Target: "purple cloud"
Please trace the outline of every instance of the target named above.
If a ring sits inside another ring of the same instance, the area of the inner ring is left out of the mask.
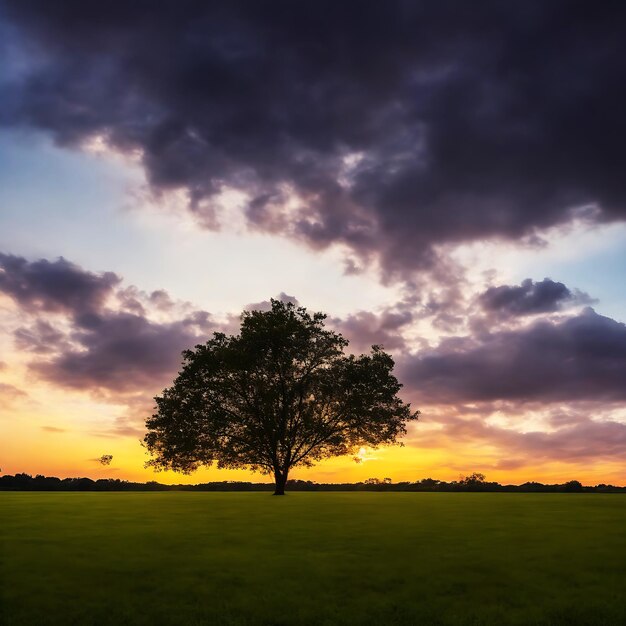
[[[37,311],[56,312],[73,312],[95,310],[101,307],[114,288],[122,280],[112,272],[97,274],[85,271],[61,257],[53,262],[43,259],[31,262],[21,257],[0,253],[0,293],[6,294],[18,303],[23,310],[33,312]]]
[[[53,262],[43,259],[31,262],[21,257],[0,254],[0,290],[14,299],[22,311],[35,316],[50,312],[63,314],[69,330],[62,330],[41,317],[36,317],[31,325],[18,328],[14,333],[16,347],[48,358],[31,361],[30,369],[43,378],[64,387],[123,393],[151,390],[158,391],[175,373],[180,362],[182,351],[198,342],[200,337],[216,328],[207,312],[199,310],[189,311],[177,320],[166,322],[156,322],[149,319],[142,302],[153,305],[158,310],[171,309],[173,305],[164,291],[145,294],[134,288],[117,289],[122,279],[112,272],[92,273],[62,258]],[[115,294],[122,310],[107,309],[107,299]]]
[[[62,350],[49,360],[31,363],[31,369],[44,378],[64,387],[95,390],[99,389],[117,392],[126,392],[152,390],[156,393],[175,374],[181,361],[181,352],[200,340],[196,329],[185,320],[166,323],[155,323],[139,315],[106,311],[98,314],[90,314],[77,319],[70,339],[78,346]]]
[[[559,311],[568,306],[591,303],[591,298],[585,294],[578,291],[572,291],[562,283],[546,278],[542,281],[534,282],[530,279],[526,279],[518,286],[503,285],[489,288],[478,297],[478,301],[484,310],[488,313],[504,317],[522,316]]]
[[[57,351],[61,346],[67,342],[65,333],[57,329],[45,320],[38,319],[29,327],[20,327],[14,331],[15,344],[20,350],[32,352],[39,354],[51,353]]]
[[[350,341],[350,350],[356,352],[367,352],[374,345],[382,345],[387,351],[401,350],[407,346],[401,331],[415,319],[413,313],[407,309],[396,310],[388,309],[379,314],[367,311],[360,311],[343,318],[333,318],[330,324]]]
[[[626,457],[626,424],[611,420],[594,420],[582,414],[575,417],[570,424],[551,431],[536,430],[524,432],[487,424],[483,420],[458,417],[449,417],[444,422],[444,429],[431,434],[418,435],[413,442],[420,445],[446,446],[452,443],[458,446],[489,445],[497,449],[503,458],[495,465],[500,469],[516,469],[524,465],[549,461],[560,461],[574,463],[597,461],[601,459],[622,460]]]
[[[425,402],[453,404],[503,400],[522,401],[574,401],[578,400],[617,401],[626,399],[624,376],[626,369],[626,325],[598,314],[589,308],[579,315],[558,321],[541,320],[525,328],[488,333],[474,337],[445,338],[437,348],[404,358],[400,362],[401,379]]]

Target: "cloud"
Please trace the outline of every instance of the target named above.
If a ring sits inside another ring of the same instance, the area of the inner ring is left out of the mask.
[[[406,341],[402,334],[403,329],[410,325],[414,318],[413,313],[408,309],[401,308],[396,310],[389,308],[379,314],[367,311],[359,311],[344,318],[333,318],[330,323],[334,328],[345,336],[350,342],[350,349],[356,352],[368,352],[372,345],[381,345],[387,350],[403,350],[406,346]]]
[[[533,319],[524,326],[486,331],[478,324],[471,335],[444,338],[438,346],[409,353],[409,339],[424,312],[423,303],[412,293],[402,301],[379,312],[358,311],[343,318],[330,318],[329,325],[348,336],[357,352],[367,350],[372,343],[383,343],[388,350],[396,351],[397,372],[408,398],[425,411],[425,427],[410,433],[414,444],[447,447],[475,445],[488,446],[493,451],[491,467],[512,470],[537,460],[575,462],[623,458],[626,446],[626,426],[607,411],[626,399],[623,377],[626,366],[626,326],[589,309],[573,315]],[[30,263],[16,256],[19,280],[13,274],[3,285],[20,285],[5,289],[29,317],[29,323],[18,328],[14,335],[17,347],[32,354],[29,370],[60,388],[91,392],[122,407],[114,422],[90,434],[104,438],[141,437],[143,421],[152,408],[150,397],[172,382],[181,361],[181,351],[205,340],[210,332],[235,324],[232,319],[218,325],[208,312],[175,303],[163,292],[146,293],[105,278],[111,273],[92,273],[64,260],[56,269],[72,276],[71,285],[90,286],[68,290],[66,281],[55,281],[41,289],[41,278],[53,263],[43,260]],[[578,299],[578,293],[548,279],[538,283],[526,281],[520,286],[495,287],[480,298],[486,311],[512,315],[551,313]],[[527,422],[524,411],[537,406],[548,412],[545,425],[520,433],[519,424]],[[21,389],[0,382],[1,405],[27,396]],[[488,418],[497,404],[507,427]],[[449,295],[447,301],[461,312],[461,296]],[[47,424],[42,430],[56,434],[64,430]],[[282,293],[278,298],[297,303],[295,297]],[[54,326],[48,320],[49,311],[56,313]],[[248,307],[260,308],[268,305],[264,300]]]
[[[515,470],[525,466],[528,464],[528,460],[524,459],[509,459],[505,458],[497,461],[495,465],[495,469],[508,470]]]
[[[524,316],[558,311],[568,306],[580,304],[588,304],[592,301],[587,295],[578,291],[573,292],[562,283],[546,278],[540,282],[534,282],[530,279],[526,279],[518,286],[503,285],[489,288],[478,297],[479,303],[486,312],[504,317]]]
[[[7,408],[13,405],[16,400],[27,398],[28,394],[24,391],[10,384],[0,382],[0,410],[3,408]]]
[[[626,370],[626,325],[598,314],[588,307],[579,315],[555,321],[540,320],[522,329],[496,331],[474,337],[457,337],[445,339],[436,348],[403,358],[399,364],[400,376],[409,390],[424,402],[449,405],[503,400],[521,402],[540,401],[544,402],[588,400],[597,401],[623,401],[626,397],[624,374]]]
[[[113,392],[159,391],[164,384],[170,382],[182,360],[181,352],[199,342],[198,327],[188,320],[163,323],[157,323],[138,315],[122,312],[105,311],[98,314],[90,314],[76,319],[71,338],[76,346],[61,350],[50,359],[31,363],[31,369],[41,377],[63,387],[90,390],[103,390]]]
[[[402,329],[408,326],[415,318],[410,308],[415,305],[415,300],[410,298],[393,307],[388,307],[379,313],[367,311],[358,311],[343,318],[329,317],[327,324],[334,330],[344,335],[350,342],[350,350],[357,352],[366,352],[375,344],[384,346],[387,350],[402,349],[406,344],[402,334]],[[270,299],[248,304],[243,309],[252,310],[267,311],[271,309]],[[231,315],[226,331],[235,334],[239,332],[239,316]],[[273,299],[302,306],[297,298],[282,292]]]
[[[54,433],[63,433],[68,431],[66,429],[48,425],[43,425],[45,426],[41,426],[41,429],[45,431],[45,432]]]
[[[417,437],[414,442],[423,445],[433,444],[447,446],[452,443],[463,448],[470,446],[489,445],[503,457],[495,463],[498,469],[516,469],[524,465],[530,465],[547,461],[559,461],[571,463],[591,462],[603,459],[623,460],[626,455],[626,424],[609,419],[601,420],[594,420],[585,415],[578,415],[572,423],[552,431],[533,430],[525,432],[488,424],[481,419],[449,418],[443,431],[438,432],[431,436]]]
[[[48,312],[77,312],[88,311],[100,308],[115,286],[122,280],[112,272],[97,274],[85,271],[61,257],[53,262],[43,259],[32,262],[20,257],[0,253],[0,293],[4,293],[18,303],[23,310],[29,312],[43,311]]]
[[[162,289],[147,293],[134,286],[129,286],[117,290],[116,297],[120,308],[129,312],[144,315],[146,314],[146,308],[164,313],[168,313],[173,311],[177,308],[185,307],[186,303],[182,303],[173,301],[167,291]]]
[[[183,189],[200,224],[215,225],[214,201],[227,187],[244,191],[248,199],[244,214],[249,227],[297,239],[317,249],[336,244],[347,246],[360,261],[379,261],[388,275],[431,266],[439,259],[441,246],[489,238],[518,240],[578,216],[590,220],[623,220],[626,216],[626,184],[621,165],[626,132],[620,103],[626,96],[626,39],[622,34],[626,8],[622,3],[533,2],[506,6],[491,0],[475,5],[451,0],[437,3],[278,2],[269,11],[255,2],[188,2],[183,6],[145,2],[88,4],[75,0],[53,3],[35,0],[5,4],[8,67],[0,113],[0,123],[44,129],[63,145],[80,146],[97,137],[113,150],[138,154],[154,193]]]
[[[197,343],[208,333],[217,328],[205,310],[178,311],[165,291],[146,294],[133,287],[118,289],[122,279],[112,272],[92,273],[62,258],[53,262],[43,259],[31,262],[21,257],[0,254],[0,290],[14,299],[21,311],[33,318],[31,325],[18,327],[14,332],[15,345],[21,350],[34,353],[38,357],[29,364],[31,371],[61,387],[113,393],[156,392],[173,377],[181,361],[181,352]],[[178,318],[165,321],[155,321],[149,318],[148,305],[160,313],[168,311],[180,314]],[[50,312],[59,313],[59,326],[54,326],[41,315]],[[113,309],[108,305],[117,305],[119,309]]]
[[[15,344],[20,350],[42,354],[55,352],[67,342],[65,333],[57,329],[45,320],[38,319],[29,327],[20,327],[14,331]]]
[[[170,297],[166,290],[160,289],[151,292],[148,297],[151,305],[162,311],[168,311],[172,309],[175,305],[174,301]]]

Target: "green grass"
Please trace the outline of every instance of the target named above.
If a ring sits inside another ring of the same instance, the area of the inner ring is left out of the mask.
[[[550,494],[292,493],[281,499],[262,493],[168,493],[0,493],[0,621],[7,625],[174,624],[375,624],[526,624],[626,624],[626,497],[619,495]]]

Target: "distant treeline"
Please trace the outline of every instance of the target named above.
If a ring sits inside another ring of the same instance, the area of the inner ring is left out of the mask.
[[[400,492],[491,492],[602,493],[626,493],[626,487],[603,484],[592,486],[584,486],[578,481],[574,480],[561,484],[544,484],[536,482],[527,482],[520,485],[502,485],[496,482],[488,482],[482,474],[476,473],[455,481],[448,482],[427,478],[414,482],[407,481],[394,483],[388,478],[382,479],[372,478],[356,483],[319,483],[302,480],[289,480],[286,488],[291,491],[359,491]],[[95,492],[116,491],[274,491],[274,483],[258,483],[239,481],[227,481],[203,483],[194,485],[167,485],[152,481],[141,483],[117,479],[61,478],[19,473],[20,474],[0,476],[0,491],[91,491]]]

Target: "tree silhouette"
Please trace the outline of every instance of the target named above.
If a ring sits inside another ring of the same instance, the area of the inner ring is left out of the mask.
[[[275,495],[283,495],[289,472],[294,466],[309,466],[322,458],[353,453],[360,447],[395,443],[406,430],[406,423],[419,415],[396,395],[401,386],[392,373],[393,359],[376,345],[368,355],[343,355],[348,340],[324,327],[325,314],[309,314],[306,309],[272,299],[270,311],[243,311],[239,335],[229,336],[218,332],[207,342],[183,353],[183,368],[171,387],[155,398],[158,411],[146,421],[148,431],[143,441],[153,458],[146,464],[156,469],[170,469],[187,473],[216,462],[218,468],[247,468],[273,475],[276,483]]]
[[[478,472],[474,472],[467,476],[460,478],[459,482],[462,484],[472,486],[485,483],[486,482],[486,478],[485,474]]]

